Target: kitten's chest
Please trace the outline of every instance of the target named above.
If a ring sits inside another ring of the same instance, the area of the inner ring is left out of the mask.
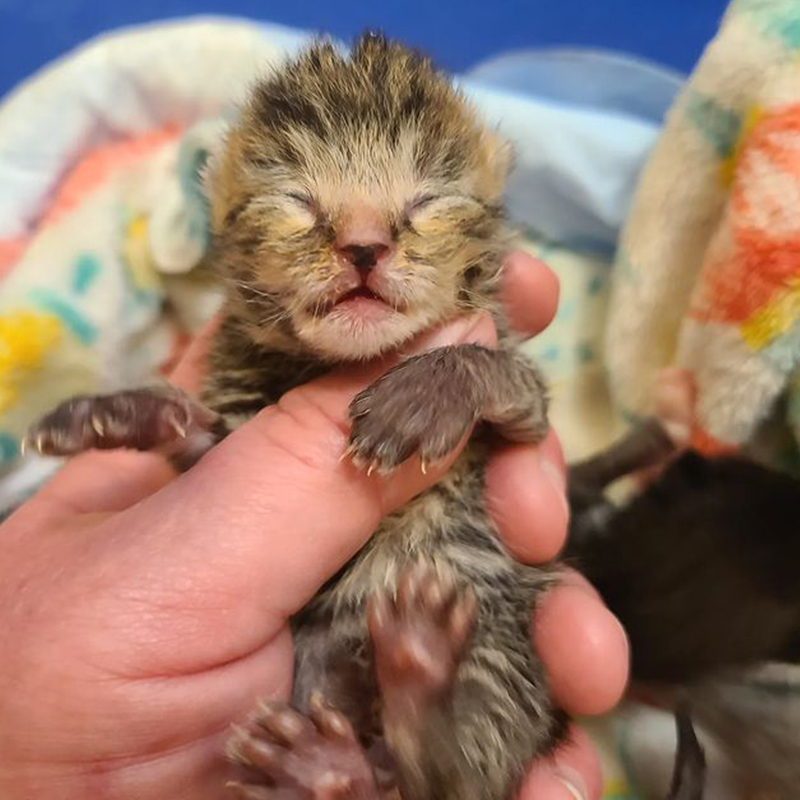
[[[384,520],[366,545],[320,593],[313,604],[335,614],[361,609],[368,598],[378,590],[394,591],[400,572],[415,561],[422,560],[444,571],[466,578],[472,566],[484,560],[490,564],[494,557],[506,559],[483,506],[484,466],[484,450],[478,445],[471,445],[441,482]]]

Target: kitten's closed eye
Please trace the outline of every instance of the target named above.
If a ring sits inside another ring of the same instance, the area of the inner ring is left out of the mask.
[[[484,210],[484,205],[478,199],[465,195],[436,195],[430,194],[421,196],[407,206],[406,213],[409,218],[414,218],[424,216],[440,216],[455,213],[459,214],[480,212]]]
[[[417,197],[406,206],[406,214],[408,215],[421,210],[432,203],[441,198],[441,195],[429,194],[424,194]]]
[[[486,210],[484,204],[474,198],[464,195],[443,195],[437,196],[429,195],[421,198],[410,206],[406,211],[405,218],[408,226],[416,233],[427,231],[430,226],[437,226],[429,232],[439,231],[442,224],[448,224],[474,220],[483,216]]]
[[[287,192],[276,198],[276,205],[287,221],[292,223],[291,227],[298,228],[297,232],[304,230],[309,231],[325,221],[325,215],[316,199],[308,193],[297,191],[299,192]]]
[[[285,197],[298,205],[306,209],[316,211],[318,207],[313,197],[308,194],[300,192],[286,192]]]

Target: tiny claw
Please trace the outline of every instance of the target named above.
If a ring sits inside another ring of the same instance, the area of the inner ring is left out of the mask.
[[[267,698],[261,698],[258,702],[254,711],[253,714],[256,719],[261,715],[272,715],[280,712],[284,708],[284,704],[278,701]]]
[[[327,770],[319,779],[319,788],[328,792],[334,793],[341,796],[352,787],[352,779],[348,776],[339,774],[332,770]]]
[[[29,445],[28,436],[24,436],[20,443],[20,456],[25,457],[28,451]]]
[[[91,426],[98,436],[103,437],[105,434],[105,429],[100,419],[95,415],[90,416],[90,422]]]
[[[42,455],[43,449],[44,433],[39,433],[36,437],[35,448],[38,453]]]
[[[244,728],[235,724],[230,725],[231,734],[227,741],[226,750],[227,754],[230,759],[242,764],[247,764],[246,760],[242,758],[239,748],[247,741],[249,734]]]
[[[370,477],[377,467],[377,462],[372,462],[367,469],[366,473],[367,477]]]
[[[423,458],[420,462],[420,468],[423,475],[427,475],[428,467],[427,463]]]
[[[230,728],[233,738],[247,738],[249,734],[247,730],[242,726],[233,722],[230,726]]]
[[[183,439],[187,438],[187,431],[186,427],[176,420],[174,418],[172,421],[172,425],[174,429],[178,434]]]
[[[353,441],[349,441],[347,446],[339,459],[340,463],[350,458],[354,458],[354,455],[357,449],[357,444]]]

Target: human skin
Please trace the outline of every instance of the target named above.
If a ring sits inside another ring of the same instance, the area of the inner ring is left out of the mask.
[[[231,723],[244,718],[260,696],[288,697],[293,659],[288,620],[364,543],[382,517],[434,483],[450,463],[437,464],[424,475],[413,458],[390,477],[368,476],[340,457],[346,448],[349,400],[390,365],[385,362],[339,372],[293,391],[228,437],[187,474],[179,476],[155,453],[93,452],[77,457],[0,527],[0,630],[4,630],[0,680],[0,796],[9,800],[221,800],[226,768],[220,754]],[[548,594],[531,629],[557,701],[573,715],[601,714],[618,702],[627,678],[627,645],[620,626],[588,585],[572,574]],[[540,447],[509,445],[494,455],[488,469],[487,500],[501,536],[520,561],[537,564],[555,556],[564,542],[567,519],[563,457],[553,433]],[[601,796],[597,756],[577,727],[556,757],[533,765],[521,796],[538,800]],[[514,326],[533,335],[549,323],[557,304],[558,284],[547,268],[522,253],[509,257],[504,288]],[[492,346],[496,333],[487,317],[459,321],[413,344],[416,351],[443,344],[472,341]],[[210,330],[199,338],[172,378],[189,391],[197,386]]]

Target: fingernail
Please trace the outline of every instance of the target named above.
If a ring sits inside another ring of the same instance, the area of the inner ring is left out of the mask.
[[[562,784],[576,800],[588,800],[588,795],[584,784],[582,778],[578,772],[569,768],[565,767],[558,771],[558,777]]]
[[[569,513],[569,507],[566,496],[566,476],[565,472],[558,463],[552,460],[543,454],[540,454],[540,465],[542,472],[555,488],[567,514]]]
[[[489,314],[482,312],[454,321],[417,340],[411,348],[411,352],[421,352],[455,344],[478,343],[490,345],[496,341],[496,334],[492,320]]]
[[[543,471],[553,482],[557,486],[561,492],[564,492],[566,485],[566,476],[565,471],[559,462],[551,458],[545,453],[540,450],[540,464]]]

